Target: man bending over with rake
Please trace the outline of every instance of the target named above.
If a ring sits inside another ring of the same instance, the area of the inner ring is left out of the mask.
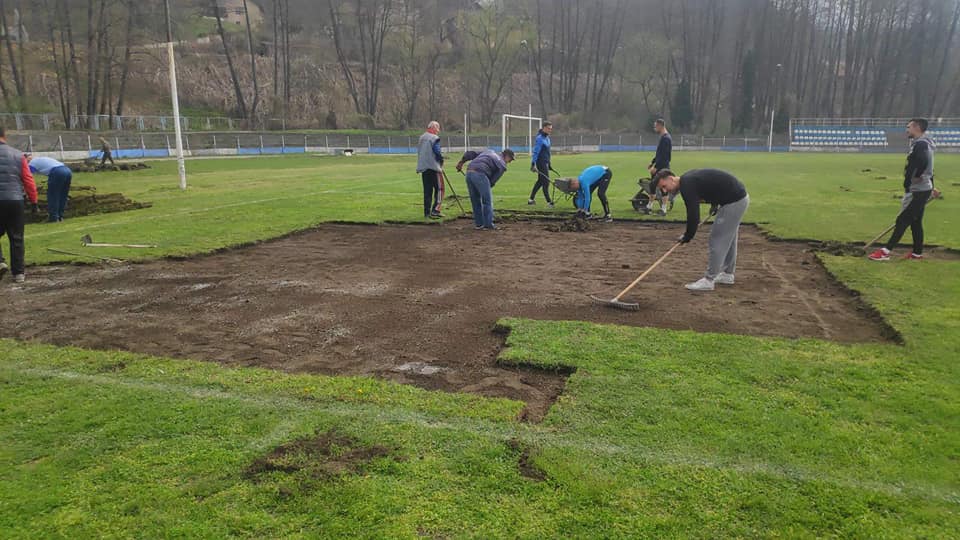
[[[680,193],[687,209],[686,233],[677,241],[688,244],[695,236],[700,222],[700,202],[710,203],[716,210],[716,218],[711,230],[709,242],[709,261],[706,273],[700,280],[686,285],[687,289],[694,291],[713,291],[716,283],[733,285],[737,256],[738,231],[743,217],[749,205],[749,197],[743,184],[735,177],[727,172],[715,169],[698,169],[692,170],[679,177],[667,168],[656,173],[652,184],[653,190],[659,189],[668,194]]]

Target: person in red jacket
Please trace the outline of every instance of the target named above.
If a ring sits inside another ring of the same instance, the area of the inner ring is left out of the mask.
[[[0,249],[0,279],[2,279],[8,270],[12,270],[14,283],[23,283],[25,278],[24,241],[25,218],[24,213],[24,197],[28,198],[36,214],[38,210],[37,204],[38,200],[37,189],[26,158],[22,152],[11,147],[7,144],[5,128],[0,124],[0,238],[4,233],[8,236],[11,253],[11,263],[8,267],[3,257],[2,249]]]

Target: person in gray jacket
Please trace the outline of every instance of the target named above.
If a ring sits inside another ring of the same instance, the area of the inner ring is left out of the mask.
[[[22,283],[25,277],[24,270],[25,266],[24,257],[25,248],[24,239],[25,218],[24,213],[24,201],[25,195],[32,204],[34,213],[38,212],[37,201],[37,189],[26,158],[22,152],[11,147],[7,144],[5,127],[0,126],[0,237],[4,234],[8,236],[11,253],[11,263],[8,267],[3,257],[2,249],[0,249],[0,280],[8,270],[12,270],[14,283]]]
[[[441,125],[436,121],[432,121],[428,124],[426,132],[421,135],[418,142],[418,158],[417,173],[421,174],[423,189],[423,206],[425,218],[436,219],[442,218],[441,210],[444,197],[444,183],[440,173],[444,160],[441,150],[439,133]]]
[[[879,248],[868,256],[869,260],[880,261],[889,260],[891,252],[900,241],[907,228],[911,228],[913,244],[912,252],[905,255],[906,259],[918,260],[923,258],[924,231],[922,222],[926,205],[937,193],[934,187],[934,142],[925,135],[929,122],[922,118],[914,118],[907,125],[907,135],[913,140],[905,168],[903,185],[905,194],[901,202],[901,211],[896,220],[894,230],[885,247]]]

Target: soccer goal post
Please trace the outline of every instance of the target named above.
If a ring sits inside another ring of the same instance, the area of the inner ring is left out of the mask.
[[[508,138],[507,133],[510,119],[523,120],[528,120],[527,140],[528,144],[528,152],[532,155],[533,143],[533,126],[535,121],[538,129],[542,127],[542,119],[538,117],[532,117],[532,105],[527,116],[520,115],[506,114],[502,114],[502,124],[501,149],[508,149]]]

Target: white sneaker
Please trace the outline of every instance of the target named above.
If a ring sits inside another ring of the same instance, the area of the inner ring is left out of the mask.
[[[695,291],[712,291],[715,289],[713,281],[705,277],[697,281],[692,283],[686,284],[685,286],[688,290]]]
[[[13,276],[13,279],[14,283],[24,283],[25,279],[25,275],[23,274],[17,274]]]
[[[714,279],[714,283],[728,285],[733,285],[735,282],[735,278],[734,274],[724,273],[726,272],[722,272]]]
[[[8,265],[4,262],[0,262],[0,281],[3,278],[9,269]]]

